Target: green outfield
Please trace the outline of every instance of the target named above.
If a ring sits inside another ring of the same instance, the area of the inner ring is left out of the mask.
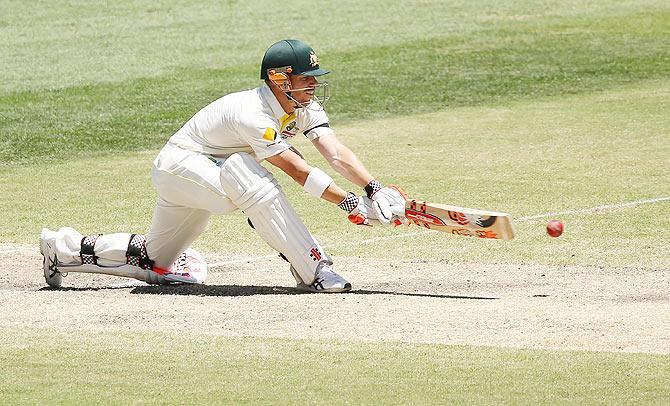
[[[204,105],[223,94],[257,86],[260,55],[269,44],[286,36],[306,40],[317,50],[322,66],[329,68],[333,99],[327,107],[334,130],[384,183],[397,183],[417,198],[454,205],[509,212],[516,220],[517,240],[506,243],[445,236],[419,229],[357,228],[348,223],[338,208],[308,196],[287,177],[274,171],[297,210],[333,256],[457,263],[469,268],[487,265],[634,269],[670,273],[670,6],[664,1],[503,1],[444,2],[440,1],[292,3],[290,10],[278,11],[272,2],[121,1],[116,3],[52,1],[27,9],[21,1],[0,0],[0,190],[0,244],[15,246],[35,245],[41,227],[72,226],[83,232],[142,232],[149,227],[155,197],[149,175],[152,159],[171,134]],[[229,338],[206,331],[190,331],[179,349],[167,344],[179,340],[171,333],[115,331],[111,320],[109,329],[71,338],[57,326],[0,326],[3,336],[16,336],[0,344],[0,402],[15,403],[405,403],[664,403],[670,399],[670,359],[665,349],[649,354],[523,349],[395,342],[330,341],[268,337]],[[204,252],[255,257],[273,254],[238,215],[215,217],[195,247]],[[555,240],[546,236],[543,225],[554,216],[566,222],[566,234]],[[293,142],[310,162],[327,170],[325,162],[304,138]]]
[[[670,395],[668,388],[667,358],[636,354],[557,352],[433,345],[349,343],[318,341],[253,339],[224,339],[219,337],[187,336],[188,346],[175,346],[184,336],[122,333],[114,336],[98,334],[74,338],[58,334],[37,338],[31,335],[0,344],[0,360],[16,367],[2,368],[0,390],[8,403],[32,401],[36,403],[118,403],[189,403],[198,404],[231,403],[309,404],[320,403],[384,404],[523,403],[586,403],[611,404],[654,403]]]

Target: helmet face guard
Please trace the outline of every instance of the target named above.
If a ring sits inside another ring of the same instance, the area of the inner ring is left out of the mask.
[[[315,86],[315,91],[313,99],[320,105],[320,110],[324,107],[331,98],[330,89],[329,83],[324,81],[319,83]],[[310,107],[305,107],[308,108]]]
[[[312,100],[317,102],[319,106],[315,108],[310,102],[308,105],[304,105],[296,100],[292,97],[291,92],[285,92],[288,98],[294,102],[301,108],[312,110],[321,110],[330,99],[330,88],[328,82],[324,82],[320,83],[317,83],[314,87],[297,89],[292,89],[293,92],[297,91],[314,90],[314,95]]]
[[[315,108],[321,110],[330,99],[330,88],[328,82],[318,82],[314,87],[293,88],[290,80],[290,76],[293,71],[291,67],[281,67],[274,69],[268,69],[267,74],[267,79],[271,82],[291,100],[295,103],[297,108],[316,109],[309,103],[306,105],[298,101],[292,96],[292,92],[313,90],[314,92],[313,100],[317,102],[321,107]]]

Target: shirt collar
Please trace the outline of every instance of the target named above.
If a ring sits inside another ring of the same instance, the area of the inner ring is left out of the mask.
[[[271,109],[275,118],[281,122],[282,118],[287,115],[283,109],[267,84],[263,83],[260,87],[260,93],[264,100],[267,102]]]

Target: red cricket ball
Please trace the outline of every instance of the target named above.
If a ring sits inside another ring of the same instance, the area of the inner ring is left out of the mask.
[[[549,221],[546,227],[547,234],[552,237],[559,237],[562,233],[564,229],[564,226],[562,221],[558,220],[552,220],[550,221]]]

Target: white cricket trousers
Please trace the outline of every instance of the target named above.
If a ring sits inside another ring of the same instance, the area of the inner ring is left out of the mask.
[[[306,227],[284,195],[273,176],[248,154],[236,154],[226,159],[213,160],[196,152],[186,150],[168,143],[161,151],[154,162],[152,180],[159,196],[150,230],[146,236],[147,253],[157,267],[166,268],[203,232],[211,214],[227,214],[241,208],[253,223],[257,233],[269,245],[280,253],[293,265],[294,275],[298,283],[311,284],[319,268],[333,262]]]
[[[204,232],[211,214],[230,214],[238,208],[227,198],[221,186],[220,169],[215,162],[200,154],[180,148],[169,143],[160,152],[154,161],[152,172],[152,182],[159,196],[154,211],[150,229],[146,236],[146,245],[148,255],[158,267],[165,268],[169,267],[179,254],[189,247],[198,236]]]
[[[205,229],[211,214],[228,214],[241,208],[253,223],[257,232],[269,245],[280,253],[293,265],[294,275],[298,283],[312,284],[319,267],[332,263],[330,258],[307,229],[284,195],[273,176],[248,154],[235,154],[226,159],[211,159],[197,152],[186,150],[169,143],[159,152],[152,169],[152,181],[158,194],[157,202],[149,232],[144,236],[135,236],[125,233],[83,236],[73,229],[66,227],[51,235],[55,240],[58,260],[72,272],[93,272],[120,275],[160,283],[151,270],[135,263],[130,264],[129,250],[131,245],[137,249],[146,248],[143,258],[153,261],[153,266],[167,270]],[[93,255],[84,253],[84,240],[94,251]]]

